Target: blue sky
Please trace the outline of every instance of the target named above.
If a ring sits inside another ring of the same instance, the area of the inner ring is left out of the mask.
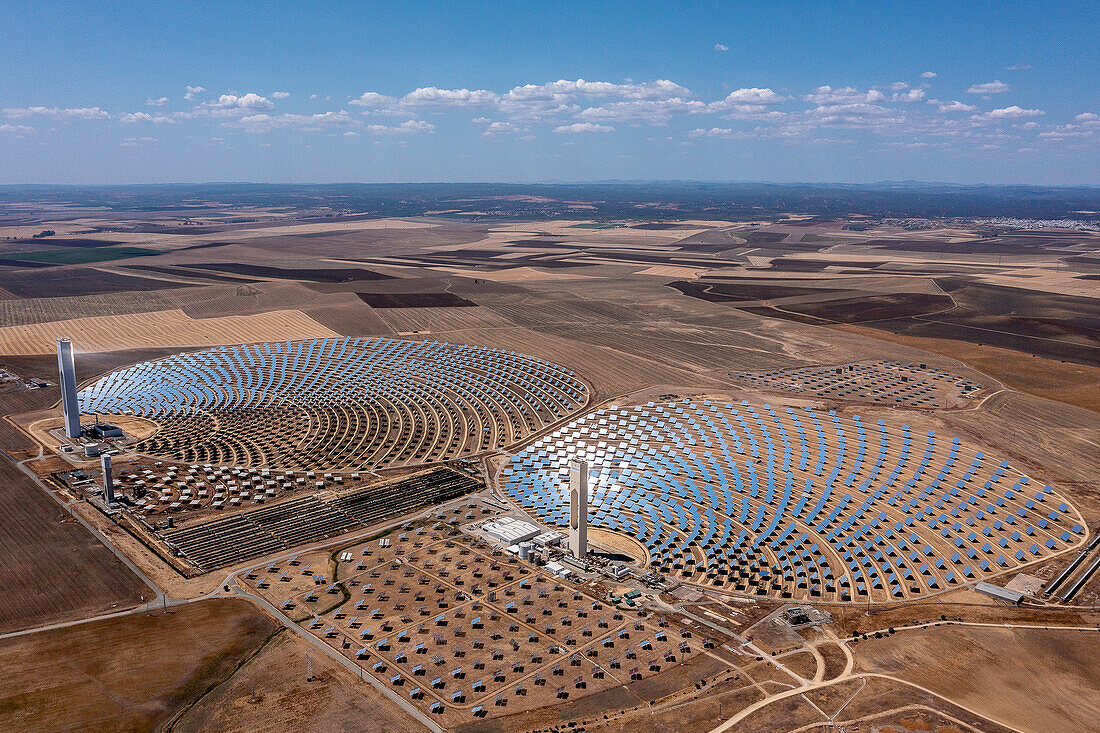
[[[107,183],[213,181],[311,182],[472,181],[565,181],[659,179],[855,182],[904,179],[988,183],[1100,184],[1100,71],[1095,44],[1100,12],[1097,2],[917,2],[530,3],[515,2],[3,3],[0,8],[0,183]]]

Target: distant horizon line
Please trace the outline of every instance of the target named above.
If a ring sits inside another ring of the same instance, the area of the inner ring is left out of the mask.
[[[887,179],[867,182],[851,181],[788,181],[721,179],[595,179],[591,180],[495,181],[263,181],[233,180],[137,182],[115,183],[0,183],[0,189],[41,188],[109,188],[175,186],[398,186],[578,186],[670,184],[792,186],[827,187],[833,186],[860,187],[892,186],[911,187],[945,186],[953,187],[1018,188],[1039,188],[1052,189],[1075,188],[1100,189],[1100,183],[1008,183],[931,181],[908,179]]]

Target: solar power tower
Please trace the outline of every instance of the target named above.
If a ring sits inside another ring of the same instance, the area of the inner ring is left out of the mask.
[[[113,504],[115,500],[113,479],[112,472],[112,461],[111,456],[106,452],[101,455],[101,467],[103,475],[104,493],[104,500],[108,505]]]
[[[57,349],[60,383],[62,394],[61,402],[63,411],[65,432],[68,437],[74,439],[79,438],[81,434],[79,405],[77,397],[77,389],[74,358],[71,341],[67,338],[58,338],[57,343]]]
[[[588,499],[588,462],[581,460],[572,460],[569,464],[570,510],[568,547],[573,556],[579,559],[584,558],[587,553],[587,521]]]

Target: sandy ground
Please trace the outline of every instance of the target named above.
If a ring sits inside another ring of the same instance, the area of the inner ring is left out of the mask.
[[[648,566],[649,558],[649,552],[641,543],[621,533],[608,531],[599,529],[589,528],[588,533],[589,542],[614,551],[631,556],[637,560],[639,565]]]
[[[888,673],[920,685],[1003,722],[1031,732],[1100,731],[1100,670],[1094,662],[1100,647],[1100,631],[941,627],[925,630],[901,632],[888,637],[860,642],[856,648],[861,669]]]
[[[648,275],[661,277],[690,278],[700,272],[700,268],[673,266],[653,266],[640,271],[635,274],[642,275]]]
[[[531,267],[524,266],[494,271],[455,267],[432,267],[427,269],[471,278],[502,282],[552,281],[567,280],[591,279],[591,276],[557,272],[544,272]]]
[[[0,523],[0,555],[3,559],[0,569],[0,633],[23,629],[42,624],[57,623],[136,606],[152,594],[151,590],[89,532],[73,519],[36,484],[7,459],[0,459],[0,491],[7,505]]]
[[[278,310],[250,316],[226,316],[194,320],[179,309],[136,314],[112,316],[96,316],[44,323],[0,328],[0,353],[17,354],[48,354],[56,351],[56,339],[65,336],[70,338],[78,352],[104,352],[146,347],[187,347],[330,337],[340,335],[297,310]]]
[[[154,434],[160,428],[154,421],[140,417],[125,415],[113,415],[108,418],[104,418],[102,422],[110,422],[119,426],[129,435],[137,440],[141,440]],[[28,431],[34,439],[48,447],[55,447],[59,440],[49,433],[63,426],[63,417],[52,415],[25,425],[24,429]],[[95,421],[95,415],[81,414],[81,423],[90,423]],[[15,421],[20,421],[23,416],[18,416]],[[94,463],[98,464],[98,459],[94,459]]]

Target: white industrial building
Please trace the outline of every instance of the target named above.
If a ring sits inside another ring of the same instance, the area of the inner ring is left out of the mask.
[[[541,547],[556,547],[560,545],[565,536],[560,533],[555,531],[547,531],[533,538],[532,542]]]
[[[555,561],[551,561],[546,564],[546,569],[551,572],[560,577],[567,577],[573,574],[573,571],[561,564]]]
[[[517,545],[541,534],[542,530],[535,524],[508,516],[488,520],[482,526],[482,530],[490,536],[506,545]]]

